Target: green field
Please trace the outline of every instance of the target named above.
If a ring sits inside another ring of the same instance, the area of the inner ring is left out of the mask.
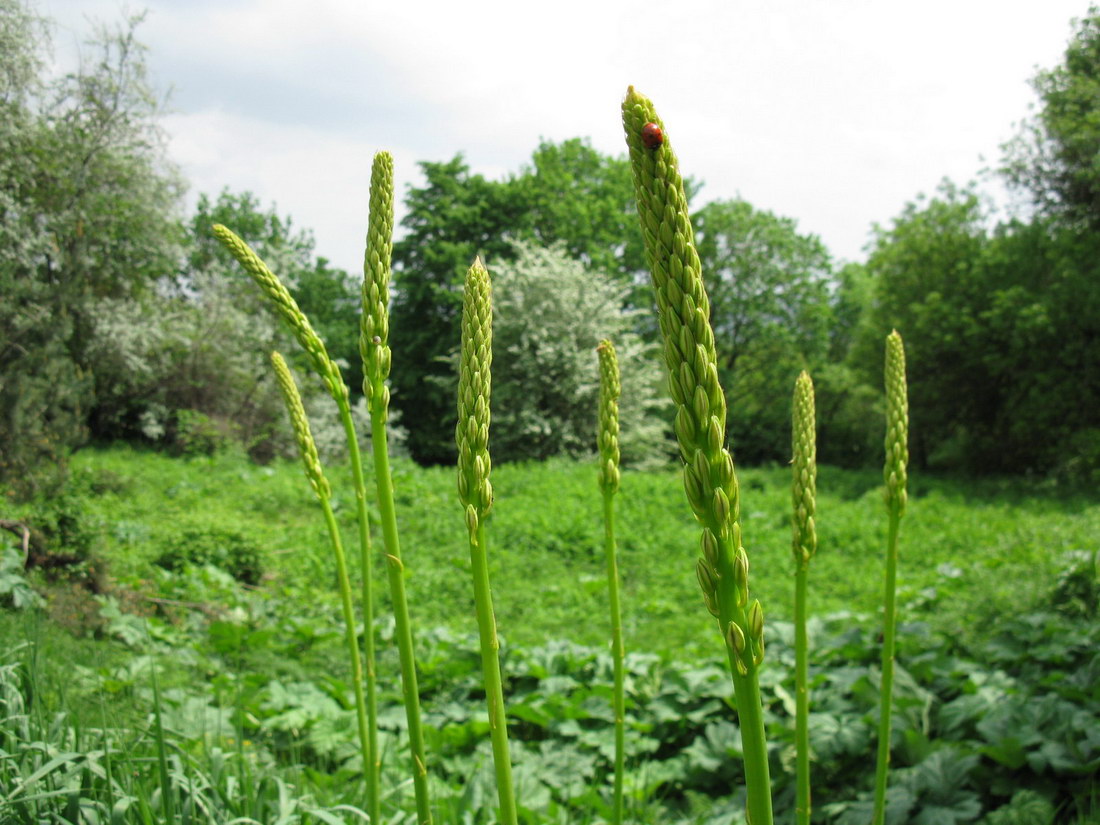
[[[120,449],[81,452],[73,463],[77,479],[96,491],[86,499],[89,516],[102,530],[102,554],[113,577],[127,585],[150,579],[153,561],[186,531],[233,530],[248,538],[263,556],[263,589],[275,595],[303,591],[336,607],[327,539],[314,499],[296,462],[259,467],[230,456],[184,460]],[[899,590],[910,619],[920,617],[945,632],[970,636],[1022,606],[1031,605],[1051,589],[1070,552],[1091,549],[1100,530],[1100,502],[1084,495],[1066,495],[1022,481],[954,481],[916,477],[911,482],[910,508],[903,522]],[[496,495],[490,539],[497,615],[503,636],[524,646],[565,639],[584,645],[604,644],[606,591],[599,503],[594,468],[582,463],[556,462],[500,466],[494,474]],[[693,577],[699,530],[685,502],[678,471],[625,472],[618,504],[627,629],[634,649],[685,659],[722,652]],[[415,622],[419,625],[474,633],[465,530],[450,468],[420,468],[407,461],[394,466],[396,504]],[[818,615],[844,610],[873,616],[880,606],[885,522],[880,475],[823,468],[819,483],[819,550],[811,570],[810,608]],[[771,618],[790,620],[793,587],[789,519],[789,470],[773,467],[740,472],[745,541],[752,562],[751,585]],[[353,535],[354,511],[348,480],[334,473],[337,508],[348,536]]]
[[[315,501],[296,463],[257,466],[231,454],[184,459],[125,448],[80,451],[66,493],[36,507],[60,523],[97,563],[101,595],[92,596],[77,575],[30,578],[47,599],[45,609],[0,612],[7,653],[1,680],[12,719],[12,690],[21,686],[37,734],[60,738],[43,752],[21,748],[9,724],[1,770],[27,778],[59,754],[84,752],[83,763],[63,760],[35,780],[37,790],[12,821],[29,822],[75,786],[91,806],[110,740],[145,756],[113,793],[133,821],[162,821],[157,743],[164,742],[169,783],[183,807],[187,782],[219,789],[220,823],[241,815],[275,822],[280,782],[293,789],[294,821],[321,821],[341,804],[358,805],[357,760],[332,561]],[[1095,805],[1100,748],[1097,640],[1094,547],[1100,519],[1097,497],[1029,483],[915,478],[901,534],[901,636],[895,746],[905,755],[892,781],[919,811],[936,802],[968,823],[1029,787],[1065,822],[1084,822]],[[598,822],[608,777],[610,667],[599,499],[592,465],[556,461],[497,467],[490,553],[521,804],[527,822]],[[700,599],[693,568],[699,537],[675,471],[624,472],[619,504],[628,671],[630,792],[633,821],[728,822],[738,809],[738,740],[720,639]],[[876,695],[877,634],[885,518],[879,475],[823,468],[818,484],[819,551],[809,573],[813,624],[815,807],[822,822],[854,823],[862,815]],[[411,608],[415,624],[439,822],[488,821],[495,803],[485,738],[465,533],[451,470],[397,462],[393,472]],[[789,790],[792,566],[789,548],[789,470],[777,467],[741,471],[742,508],[753,592],[764,603],[769,648],[763,677],[779,812]],[[379,587],[380,679],[390,815],[412,810],[401,751],[402,716],[384,587]],[[347,481],[337,467],[331,472],[342,526],[352,535],[354,514]],[[164,737],[150,720],[156,670]],[[1032,740],[1022,734],[1017,702],[1028,708]],[[248,771],[267,778],[246,793]],[[140,818],[143,797],[156,813]]]

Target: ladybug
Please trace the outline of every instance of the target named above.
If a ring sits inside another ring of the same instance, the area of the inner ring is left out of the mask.
[[[655,150],[663,144],[664,140],[663,131],[656,123],[648,122],[643,127],[641,133],[642,140],[646,147],[651,150]]]

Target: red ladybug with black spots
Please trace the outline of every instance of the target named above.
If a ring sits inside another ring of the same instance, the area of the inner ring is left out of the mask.
[[[648,122],[643,127],[641,133],[642,140],[646,147],[651,150],[655,150],[663,144],[664,140],[663,131],[656,123]]]

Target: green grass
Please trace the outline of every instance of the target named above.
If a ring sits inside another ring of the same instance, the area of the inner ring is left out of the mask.
[[[49,612],[0,610],[0,639],[35,717],[29,740],[9,726],[0,773],[28,778],[54,753],[73,753],[77,735],[89,762],[72,757],[35,782],[40,794],[81,785],[85,799],[102,802],[110,784],[87,771],[106,766],[103,743],[121,743],[118,797],[132,799],[124,822],[160,821],[159,742],[152,719],[151,668],[158,669],[169,774],[211,789],[195,799],[223,812],[203,822],[221,823],[240,815],[273,818],[284,803],[297,811],[287,822],[322,821],[341,804],[362,807],[346,659],[340,645],[339,607],[323,524],[297,464],[257,467],[234,455],[181,459],[118,446],[77,453],[66,507],[94,554],[107,561],[108,600],[95,601],[74,582],[30,578],[48,596]],[[919,807],[943,795],[933,779],[950,769],[953,805],[1004,806],[1015,788],[1037,787],[1026,765],[1046,759],[1079,777],[1097,754],[1082,745],[1081,720],[1098,708],[1095,619],[1074,619],[1072,609],[1096,612],[1096,578],[1084,571],[1052,597],[1070,551],[1094,548],[1100,501],[1023,482],[932,479],[915,476],[901,538],[901,611],[895,784]],[[611,684],[600,500],[593,465],[566,461],[496,467],[491,563],[522,822],[593,823],[610,815]],[[741,782],[724,654],[700,598],[693,568],[697,538],[676,471],[623,472],[618,524],[627,646],[627,822],[661,821],[686,825],[735,820],[739,805],[729,789]],[[875,707],[884,511],[880,475],[823,468],[818,485],[819,541],[810,583],[815,808],[836,824],[862,821],[869,783],[866,764]],[[413,617],[425,629],[417,639],[436,815],[439,822],[485,822],[495,806],[469,578],[466,527],[455,504],[453,468],[422,469],[402,460],[393,467]],[[790,560],[789,469],[777,466],[741,472],[743,512],[754,590],[765,606],[769,648],[761,677],[779,803],[790,782],[784,754],[793,753],[791,617],[794,579]],[[397,657],[384,602],[380,611],[379,675],[386,820],[413,809],[406,762]],[[241,585],[211,566],[167,572],[153,563],[185,535],[257,551],[263,574],[256,585]],[[1086,778],[1061,785],[1062,822],[1074,822],[1098,791]],[[354,510],[347,469],[336,465],[331,473],[342,528],[354,534]],[[1065,614],[1017,614],[1019,606],[1052,607],[1059,600]],[[839,610],[863,614],[867,621],[817,618]],[[40,818],[65,796],[38,796]],[[180,783],[172,788],[176,806],[190,797]]]
[[[942,629],[974,639],[1005,613],[1050,591],[1067,551],[1091,548],[1100,529],[1100,501],[1080,494],[1064,495],[1026,481],[970,481],[930,479],[914,475],[909,510],[900,536],[899,599],[904,619],[923,618]],[[72,464],[100,492],[87,500],[89,513],[100,525],[110,575],[134,586],[152,577],[152,564],[166,543],[188,526],[230,526],[253,538],[265,553],[268,575],[262,586],[277,592],[333,592],[324,526],[297,464],[288,461],[261,468],[232,455],[181,460],[125,447],[78,452]],[[553,461],[540,464],[505,465],[494,470],[492,581],[501,636],[524,646],[562,638],[593,647],[606,643],[606,577],[603,569],[601,516],[594,467],[585,463]],[[722,651],[702,603],[694,577],[697,533],[677,471],[625,472],[618,504],[625,632],[632,649],[687,659]],[[464,524],[454,505],[454,469],[421,468],[400,459],[393,466],[396,505],[408,571],[407,585],[415,621],[424,627],[445,627],[464,633],[475,629]],[[811,616],[845,610],[873,615],[880,607],[885,518],[879,473],[821,469],[818,488],[819,544],[808,598]],[[778,467],[740,471],[745,542],[752,561],[752,587],[768,618],[790,619],[794,582],[790,561],[789,470]],[[354,507],[345,467],[331,469],[337,514],[346,533],[354,535]],[[382,594],[380,616],[387,615],[386,596]]]

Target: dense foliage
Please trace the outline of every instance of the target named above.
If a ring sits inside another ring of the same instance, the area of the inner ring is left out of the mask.
[[[1042,104],[1034,116],[1023,122],[1019,135],[1005,146],[1006,153],[1004,171],[1010,183],[1027,192],[1042,213],[1055,215],[1077,226],[1096,230],[1100,225],[1100,172],[1095,161],[1100,147],[1100,126],[1095,115],[1100,88],[1100,14],[1094,4],[1083,19],[1075,21],[1075,31],[1068,45],[1061,65],[1038,72],[1032,84]]]
[[[730,408],[736,411],[730,421],[730,436],[741,461],[776,460],[789,449],[790,388],[800,370],[824,363],[831,310],[829,288],[832,266],[827,250],[817,236],[798,234],[796,222],[753,207],[743,200],[711,202],[692,216],[715,331],[719,376]]]
[[[72,74],[50,80],[45,71],[49,26],[20,1],[4,0],[0,143],[0,285],[6,298],[0,313],[0,477],[22,479],[25,493],[42,484],[73,447],[92,439],[149,440],[181,452],[237,440],[265,461],[290,442],[263,359],[286,335],[208,233],[211,222],[226,223],[257,249],[290,288],[343,367],[354,396],[360,394],[358,277],[333,268],[315,252],[312,236],[243,192],[203,198],[186,221],[179,216],[181,181],[164,156],[159,97],[148,81],[135,19],[98,35],[89,59]],[[896,326],[910,344],[914,386],[914,458],[918,465],[981,472],[1043,472],[1088,482],[1100,466],[1096,273],[1093,127],[1100,16],[1093,11],[1078,23],[1062,64],[1037,73],[1041,108],[1005,150],[1007,180],[1034,197],[1031,216],[995,225],[980,191],[947,183],[930,198],[920,197],[877,231],[866,262],[836,267],[818,238],[798,231],[795,222],[738,200],[706,202],[694,215],[731,416],[731,442],[742,462],[784,461],[789,386],[802,367],[812,371],[818,391],[821,459],[849,466],[873,465],[881,456],[875,423],[881,409],[879,340]],[[520,240],[535,258],[564,255],[595,280],[603,273],[622,286],[614,328],[652,342],[655,333],[626,161],[576,139],[538,145],[527,165],[498,181],[473,172],[462,158],[420,164],[425,181],[406,190],[403,235],[395,245],[393,406],[408,434],[409,452],[423,464],[453,459],[453,355],[457,347],[458,286],[475,253],[494,271],[513,272]],[[551,393],[530,393],[529,377],[518,371],[497,380],[498,391],[526,405],[502,415],[526,421],[514,430],[547,436],[513,440],[502,457],[520,459],[582,452],[583,392],[566,411]],[[518,303],[500,315],[517,342],[556,337]]]
[[[0,666],[3,801],[0,816],[27,823],[77,805],[88,811],[117,808],[118,823],[144,822],[143,803],[161,820],[159,789],[169,787],[177,819],[189,804],[200,822],[226,823],[238,816],[320,822],[339,805],[362,806],[347,666],[341,655],[339,609],[311,494],[293,462],[260,468],[231,455],[182,459],[120,449],[79,453],[67,502],[48,516],[74,538],[88,536],[115,576],[97,600],[67,581],[0,567],[0,592],[24,612],[0,611],[0,632],[14,643]],[[905,529],[906,547],[921,547],[920,562],[903,561],[891,805],[906,822],[938,823],[1088,823],[1100,760],[1097,611],[1100,598],[1095,555],[1081,552],[1100,523],[1095,496],[1060,496],[1017,481],[963,485],[918,478]],[[499,468],[493,567],[518,795],[528,824],[594,821],[606,813],[613,739],[598,496],[593,463],[551,462]],[[729,681],[688,564],[695,534],[674,473],[625,471],[622,485],[624,602],[628,655],[628,821],[716,825],[738,820],[739,743]],[[825,469],[819,489],[821,545],[810,576],[813,779],[817,823],[865,823],[869,809],[868,757],[876,718],[881,481],[870,474]],[[426,631],[417,635],[422,693],[439,821],[490,821],[495,803],[476,641],[464,574],[462,517],[437,518],[454,499],[452,472],[397,462],[395,474],[406,542],[411,603]],[[769,604],[767,663],[762,676],[778,817],[787,821],[792,803],[793,705],[787,472],[750,470],[742,476],[760,593]],[[383,621],[382,692],[388,817],[412,809],[401,775],[404,758],[396,654]],[[163,731],[168,779],[158,771],[158,723]],[[342,522],[353,517],[345,493]],[[549,490],[559,506],[546,513]]]
[[[1056,469],[1085,481],[1098,470],[1100,418],[1100,295],[1095,236],[1039,218],[1000,225],[990,231],[977,193],[945,185],[933,199],[909,205],[889,229],[880,229],[866,266],[875,281],[874,301],[860,346],[869,377],[878,373],[879,332],[893,328],[904,329],[910,357],[914,461],[923,466],[959,467],[978,472],[1017,472]]]
[[[394,245],[396,295],[392,312],[393,347],[395,352],[394,402],[409,430],[409,450],[422,463],[438,463],[453,460],[453,444],[447,435],[453,428],[453,399],[441,388],[448,385],[448,358],[457,348],[461,283],[473,257],[479,254],[490,270],[515,258],[514,240],[536,241],[544,245],[561,244],[568,254],[595,272],[609,273],[630,287],[643,269],[641,239],[632,205],[632,189],[625,159],[609,157],[593,149],[586,140],[574,139],[557,144],[543,143],[533,152],[531,165],[499,182],[472,173],[460,154],[448,162],[421,162],[426,186],[410,188],[406,197],[405,234]]]
[[[0,477],[20,479],[28,490],[49,479],[46,470],[82,441],[98,395],[108,390],[98,378],[91,344],[102,300],[139,300],[151,291],[156,279],[173,270],[180,240],[175,217],[180,182],[164,158],[163,137],[157,122],[160,103],[148,80],[143,49],[134,37],[135,19],[114,30],[102,29],[89,46],[89,56],[73,73],[45,81],[49,34],[45,22],[17,0],[5,0],[0,6],[0,201],[0,385]]]
[[[516,260],[501,264],[493,274],[494,342],[493,379],[493,457],[499,462],[565,456],[584,457],[593,454],[598,385],[596,346],[603,337],[615,340],[623,373],[620,448],[626,465],[666,461],[667,408],[660,400],[662,376],[654,353],[632,329],[632,317],[623,310],[625,291],[621,283],[570,258],[560,246],[546,249],[528,242],[517,242],[512,250]]]

